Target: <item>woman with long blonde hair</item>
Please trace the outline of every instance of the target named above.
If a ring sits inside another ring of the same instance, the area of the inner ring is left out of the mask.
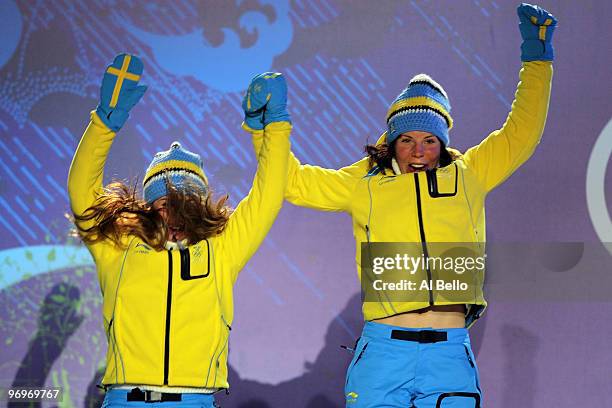
[[[156,153],[143,179],[143,198],[121,181],[102,186],[106,158],[117,132],[128,118],[129,112],[144,94],[146,87],[137,85],[143,70],[143,63],[135,56],[121,53],[105,71],[101,89],[101,100],[77,148],[68,177],[69,196],[77,230],[94,258],[103,297],[103,316],[108,345],[106,368],[101,383],[107,391],[103,407],[147,406],[154,401],[160,406],[184,406],[213,407],[215,391],[229,388],[227,379],[228,338],[233,318],[233,286],[241,269],[259,246],[281,208],[286,181],[291,123],[286,107],[286,86],[280,74],[252,83],[246,98],[250,101],[264,100],[258,107],[259,112],[267,112],[266,118],[255,125],[265,134],[257,171],[250,192],[233,211],[226,204],[227,197],[213,199],[199,156],[174,141],[168,150]],[[275,89],[275,98],[266,98],[271,87]]]

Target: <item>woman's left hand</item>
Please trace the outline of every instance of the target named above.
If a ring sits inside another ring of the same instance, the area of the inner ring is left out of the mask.
[[[522,53],[521,58],[522,61],[554,61],[554,49],[552,45],[552,39],[554,31],[557,25],[557,20],[552,14],[538,6],[525,3],[521,3],[517,10],[518,17],[520,22],[519,27],[523,40],[521,48]]]

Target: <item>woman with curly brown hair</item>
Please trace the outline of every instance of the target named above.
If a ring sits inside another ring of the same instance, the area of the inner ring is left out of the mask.
[[[357,271],[361,284],[365,324],[347,371],[344,394],[347,408],[395,407],[400,408],[472,408],[480,406],[481,394],[478,371],[472,350],[468,330],[482,315],[487,305],[484,295],[484,269],[480,264],[485,245],[485,201],[488,194],[507,179],[532,155],[542,136],[547,116],[553,72],[552,36],[557,22],[555,17],[540,7],[522,3],[518,8],[519,27],[523,40],[519,81],[511,111],[503,125],[463,154],[448,148],[453,121],[449,97],[441,85],[426,74],[415,75],[389,107],[386,117],[387,128],[376,145],[366,147],[368,156],[351,165],[337,170],[302,164],[290,154],[286,199],[293,204],[325,211],[342,211],[351,215],[356,248]],[[264,133],[247,127],[252,134],[256,152],[260,151]],[[459,263],[467,259],[473,264],[467,273]]]
[[[139,198],[135,187],[131,187],[120,181],[112,182],[102,190],[95,204],[88,208],[83,215],[73,215],[79,236],[88,245],[104,240],[110,240],[121,247],[121,236],[134,235],[139,237],[154,249],[163,250],[173,243],[192,244],[221,233],[229,219],[232,209],[225,205],[228,196],[221,197],[216,202],[208,191],[206,179],[202,171],[199,179],[188,180],[188,173],[179,167],[188,165],[190,159],[195,163],[200,161],[199,156],[184,149],[179,142],[173,142],[168,151],[157,153],[146,174],[143,188],[145,197]],[[156,183],[159,191],[156,195],[151,192]],[[178,164],[177,155],[187,159]],[[150,174],[156,165],[158,174]],[[89,221],[92,226],[84,227]]]
[[[101,100],[77,148],[68,177],[69,196],[77,230],[94,258],[102,291],[104,325],[109,346],[102,384],[107,390],[103,407],[147,406],[154,401],[160,406],[213,407],[213,392],[230,387],[227,381],[227,362],[228,338],[233,318],[233,286],[241,269],[261,243],[281,207],[286,181],[291,123],[285,105],[263,103],[257,109],[269,113],[260,126],[265,136],[252,189],[233,211],[226,205],[227,196],[216,201],[212,198],[200,157],[174,141],[168,150],[156,154],[146,172],[143,185],[144,199],[119,181],[102,188],[105,160],[117,132],[127,120],[131,108],[140,100],[147,87],[137,85],[144,67],[136,56],[121,54],[106,71],[101,88]],[[275,75],[274,82],[284,84],[283,76]]]

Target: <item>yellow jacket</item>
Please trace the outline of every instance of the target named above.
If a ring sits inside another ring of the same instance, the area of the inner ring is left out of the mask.
[[[272,224],[282,204],[287,172],[287,158],[290,148],[289,137],[291,126],[286,122],[269,124],[266,128],[257,171],[252,188],[247,197],[241,201],[231,216],[223,233],[180,250],[156,251],[136,237],[124,236],[125,250],[105,241],[88,246],[96,265],[103,298],[103,317],[108,344],[107,361],[103,384],[134,384],[158,386],[228,388],[227,375],[228,334],[233,320],[233,299],[232,288],[241,269],[259,246]],[[76,214],[81,214],[96,201],[96,194],[102,187],[104,163],[115,136],[93,112],[90,123],[79,144],[69,172],[68,187],[72,210]]]
[[[502,128],[493,132],[478,145],[469,149],[462,157],[446,167],[427,172],[396,175],[370,168],[367,157],[338,171],[302,164],[290,153],[286,199],[293,204],[326,211],[344,211],[352,216],[354,236],[356,241],[356,260],[359,278],[362,279],[361,266],[361,245],[382,242],[398,242],[420,243],[426,253],[431,243],[452,242],[476,243],[484,252],[485,232],[485,214],[484,205],[487,194],[506,179],[531,156],[539,142],[546,122],[553,70],[550,62],[524,62],[512,108]],[[478,285],[470,302],[449,301],[434,290],[429,290],[429,297],[400,302],[383,300],[363,303],[364,320],[377,319],[434,305],[468,303],[466,322],[468,327],[481,315],[487,305],[481,290],[484,276],[474,277]],[[247,128],[252,134],[256,152],[261,148],[262,133]]]

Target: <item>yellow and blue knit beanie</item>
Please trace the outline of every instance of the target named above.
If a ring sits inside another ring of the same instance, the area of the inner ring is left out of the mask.
[[[169,180],[177,189],[185,189],[188,187],[193,187],[200,188],[204,195],[207,191],[208,182],[202,167],[202,161],[199,155],[183,148],[180,143],[175,141],[171,145],[169,150],[156,153],[146,172],[143,183],[143,188],[145,201],[150,204],[167,194],[167,188],[166,181]]]
[[[453,121],[450,115],[451,106],[447,95],[441,85],[425,74],[418,74],[411,79],[407,87],[399,94],[390,107],[387,114],[387,141],[389,145],[401,134],[411,131],[425,131],[437,136],[447,147],[449,143],[449,131],[452,127]]]

